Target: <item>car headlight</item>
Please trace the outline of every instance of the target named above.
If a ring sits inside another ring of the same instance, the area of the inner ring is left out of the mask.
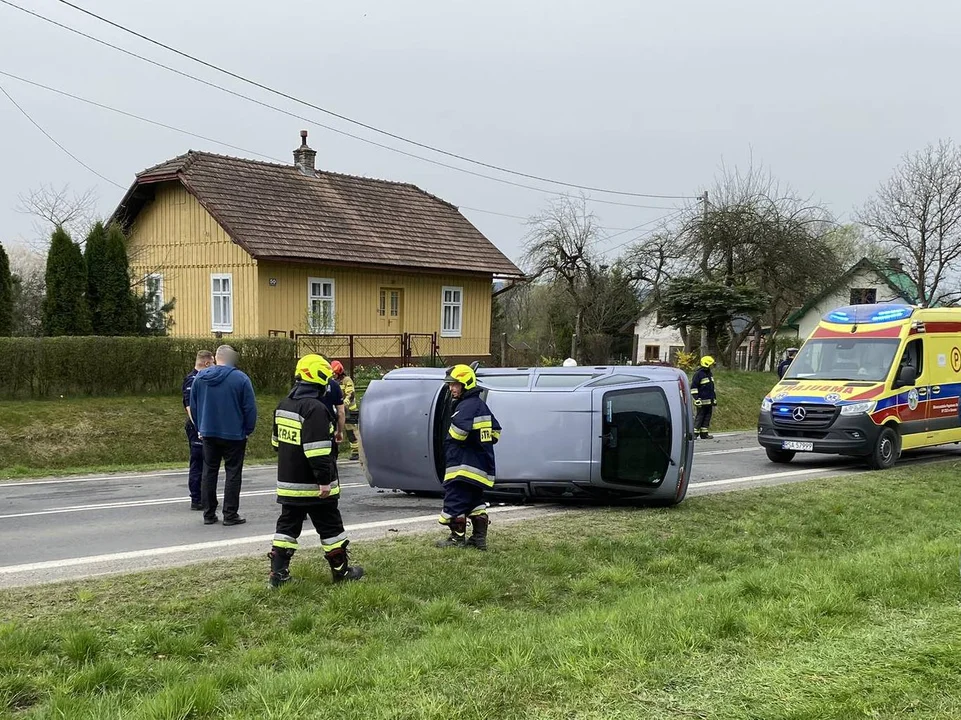
[[[770,412],[773,405],[773,401],[769,398],[765,397],[761,404],[761,412]]]
[[[877,402],[871,401],[850,404],[841,406],[841,410],[840,414],[843,416],[851,416],[871,413],[875,408]]]

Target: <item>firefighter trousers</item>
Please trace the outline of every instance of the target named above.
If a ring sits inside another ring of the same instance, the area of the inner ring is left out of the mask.
[[[697,408],[694,424],[696,431],[709,429],[714,409],[714,404],[703,404]]]
[[[444,485],[444,494],[443,511],[441,517],[441,524],[448,524],[451,519],[463,516],[487,515],[486,506],[483,499],[484,488],[474,483],[463,480],[451,480]]]
[[[296,550],[297,540],[302,532],[304,520],[309,517],[321,540],[325,553],[344,545],[346,536],[337,498],[327,500],[308,505],[283,504],[280,516],[277,521],[274,545]]]

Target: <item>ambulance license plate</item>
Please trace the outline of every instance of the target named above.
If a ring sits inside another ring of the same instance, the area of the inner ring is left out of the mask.
[[[814,448],[813,442],[783,441],[782,444],[782,449],[787,450],[806,452],[813,452]]]

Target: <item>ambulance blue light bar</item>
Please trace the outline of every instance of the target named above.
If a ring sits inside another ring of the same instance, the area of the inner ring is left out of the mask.
[[[903,320],[912,316],[915,308],[911,306],[890,304],[867,304],[842,307],[830,312],[823,317],[824,321],[837,324],[877,324]]]

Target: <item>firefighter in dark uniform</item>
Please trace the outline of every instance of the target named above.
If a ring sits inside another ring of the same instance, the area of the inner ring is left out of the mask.
[[[709,433],[710,424],[714,408],[717,404],[715,384],[711,368],[715,363],[713,356],[704,356],[701,360],[701,366],[695,373],[691,381],[691,392],[696,410],[695,422],[695,437],[702,439],[714,439]]]
[[[798,351],[798,348],[788,348],[786,351],[786,358],[779,363],[777,367],[777,374],[779,379],[782,379],[793,361]]]
[[[271,561],[269,585],[276,588],[290,580],[289,564],[297,548],[304,521],[308,516],[320,536],[323,549],[331,569],[334,582],[359,579],[365,573],[360,566],[350,566],[347,550],[348,540],[338,506],[340,489],[334,467],[331,430],[333,420],[328,409],[321,400],[333,375],[330,364],[320,355],[310,354],[298,360],[295,376],[297,380],[291,392],[278,406],[274,415],[272,443],[278,454],[277,501],[282,507],[269,557]]]
[[[445,379],[453,396],[452,417],[445,443],[444,503],[439,522],[450,530],[450,536],[437,542],[437,547],[473,547],[479,550],[487,550],[487,536],[489,520],[483,496],[485,490],[493,487],[495,478],[494,446],[499,440],[501,427],[482,398],[474,371],[468,365],[456,365],[448,370]],[[466,539],[466,525],[469,518],[472,526],[472,536]]]

